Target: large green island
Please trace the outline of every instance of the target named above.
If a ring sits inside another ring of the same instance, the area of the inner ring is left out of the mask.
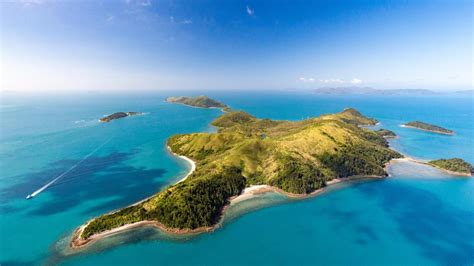
[[[440,134],[453,135],[454,133],[453,131],[439,126],[434,125],[419,121],[414,121],[406,123],[402,126],[406,127],[413,128],[417,129],[431,132]]]
[[[177,97],[168,97],[165,101],[172,103],[178,103],[186,105],[195,107],[208,108],[224,108],[228,107],[224,104],[220,102],[203,95],[202,96],[190,97],[183,96]]]
[[[223,114],[211,123],[219,129],[217,133],[198,133],[174,135],[168,139],[167,144],[173,153],[192,159],[196,165],[195,171],[184,180],[136,204],[91,220],[75,232],[71,246],[77,248],[118,231],[133,227],[150,224],[172,233],[187,233],[209,231],[218,223],[225,208],[232,199],[242,193],[245,188],[265,185],[279,192],[298,197],[311,195],[331,183],[351,177],[383,177],[387,175],[384,167],[391,159],[403,157],[399,153],[388,148],[388,143],[382,135],[360,126],[377,124],[376,120],[365,117],[355,109],[346,109],[340,113],[324,115],[300,121],[279,121],[257,118],[243,111],[230,111]]]

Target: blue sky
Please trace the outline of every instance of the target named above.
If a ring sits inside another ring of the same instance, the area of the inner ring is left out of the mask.
[[[14,1],[1,1],[1,54],[2,90],[24,91],[59,90],[99,90],[256,89],[316,88],[330,86],[369,86],[377,88],[416,88],[460,90],[472,88],[473,36],[473,3],[469,1],[256,1],[174,1],[134,0],[110,1],[87,1],[18,0]]]

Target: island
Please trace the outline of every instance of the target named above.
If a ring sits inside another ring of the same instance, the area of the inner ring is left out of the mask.
[[[428,164],[438,168],[446,171],[451,174],[456,175],[462,175],[471,176],[474,171],[474,170],[473,166],[469,163],[460,158],[453,158],[449,159],[442,159],[430,161],[429,160]]]
[[[348,86],[350,87],[326,87],[315,89],[314,92],[315,94],[332,95],[436,95],[437,93],[433,91],[424,89],[379,89],[368,87]]]
[[[117,112],[110,115],[104,117],[98,120],[101,122],[106,122],[106,123],[116,119],[125,118],[123,117],[138,115],[143,114],[140,112]]]
[[[423,122],[419,121],[411,121],[413,122],[409,122],[401,126],[406,127],[413,128],[417,129],[431,132],[441,134],[449,135],[453,135],[454,133],[453,131],[442,127]]]
[[[291,197],[308,197],[321,192],[324,187],[342,181],[357,178],[382,178],[387,176],[385,165],[393,159],[404,157],[397,152],[388,148],[388,143],[385,138],[361,125],[374,125],[377,120],[366,117],[356,110],[349,108],[339,113],[324,115],[299,121],[282,121],[258,118],[243,111],[230,111],[223,114],[211,123],[219,129],[214,133],[203,133],[181,134],[172,136],[166,141],[170,151],[177,155],[187,157],[195,163],[195,170],[184,179],[151,197],[135,204],[93,219],[75,231],[70,245],[74,248],[79,248],[111,234],[131,228],[146,225],[153,225],[169,233],[180,234],[212,231],[220,221],[223,213],[230,202],[250,191],[275,191]]]
[[[179,97],[168,97],[165,101],[172,103],[180,103],[186,105],[195,107],[208,108],[228,108],[227,105],[203,95],[202,96],[192,97],[181,96]]]

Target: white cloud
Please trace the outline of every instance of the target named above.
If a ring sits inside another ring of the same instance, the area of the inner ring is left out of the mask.
[[[335,79],[319,79],[319,82],[326,84],[342,84],[344,83],[349,84],[347,83],[354,84],[359,84],[363,82],[362,80],[357,78],[353,78],[353,79],[349,81],[347,80],[337,78]]]
[[[143,0],[139,2],[139,5],[144,6],[151,6],[151,0]]]
[[[115,17],[113,15],[109,15],[108,17],[107,15],[106,21],[108,22],[112,22],[113,21]]]
[[[145,7],[151,6],[152,4],[151,0],[124,0],[125,4],[130,5]]]
[[[302,82],[307,83],[312,83],[316,80],[313,78],[309,78],[301,77],[298,79]]]
[[[170,21],[171,23],[182,24],[192,24],[193,22],[193,21],[188,19],[180,21],[178,21],[172,16],[170,16]]]
[[[30,7],[39,5],[44,4],[44,1],[42,0],[20,0],[19,2],[19,4],[20,2],[23,7]]]
[[[254,9],[247,5],[246,7],[246,11],[249,16],[253,16],[254,14]]]
[[[322,83],[331,84],[335,84],[333,83],[337,84],[344,83],[344,80],[340,79],[320,79],[319,81]]]

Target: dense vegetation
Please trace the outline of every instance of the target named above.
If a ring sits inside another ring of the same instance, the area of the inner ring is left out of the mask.
[[[419,121],[413,121],[405,124],[404,125],[408,127],[411,127],[428,131],[434,132],[436,133],[447,134],[451,135],[455,133],[451,130],[438,126],[434,125]]]
[[[364,116],[354,109],[347,109],[342,112],[299,121],[276,121],[268,119],[260,119],[241,111],[231,111],[223,114],[212,123],[219,128],[218,133],[199,133],[175,135],[169,138],[167,144],[173,152],[193,159],[197,165],[195,172],[184,181],[168,188],[142,203],[96,219],[87,226],[81,237],[86,238],[95,233],[140,220],[156,220],[170,228],[192,229],[214,225],[219,218],[223,208],[232,196],[239,195],[244,187],[255,184],[269,184],[290,193],[307,194],[325,186],[327,181],[337,178],[362,175],[373,176],[385,176],[384,164],[393,158],[402,157],[398,153],[387,148],[387,142],[383,135],[359,126],[376,124],[377,121]]]
[[[245,187],[245,179],[242,175],[240,169],[235,167],[230,167],[225,169],[221,173],[205,178],[198,178],[194,179],[189,182],[182,182],[172,189],[168,190],[144,204],[145,208],[149,211],[146,218],[158,220],[167,226],[173,228],[188,228],[193,229],[204,226],[210,226],[216,223],[216,220],[220,215],[222,209],[230,197],[240,194]]]
[[[306,162],[287,156],[279,158],[280,162],[278,172],[275,178],[271,179],[270,184],[291,193],[300,194],[306,194],[325,186],[325,178],[323,173],[319,171],[317,167],[312,162]]]
[[[240,168],[232,167],[224,169],[221,174],[205,178],[194,179],[190,182],[182,182],[150,199],[143,203],[125,208],[117,212],[94,219],[85,229],[82,234],[82,238],[86,239],[94,233],[109,230],[123,225],[145,220],[156,220],[171,228],[188,228],[192,229],[203,226],[210,226],[215,223],[222,209],[227,202],[229,197],[240,194],[245,187],[245,179],[241,174]]]
[[[222,103],[212,99],[206,96],[188,97],[180,96],[182,97],[168,97],[166,100],[167,102],[180,103],[187,105],[198,107],[207,108],[215,107],[218,108],[224,108],[228,107],[226,105]]]
[[[450,159],[443,159],[435,160],[428,162],[428,163],[432,165],[449,171],[466,174],[470,174],[474,172],[473,166],[469,163],[459,158],[452,158]]]
[[[145,210],[139,205],[138,205],[125,208],[112,214],[105,215],[95,219],[90,222],[85,228],[81,236],[82,238],[86,239],[97,232],[101,232],[122,226],[128,224],[140,221],[144,219]]]
[[[337,177],[360,176],[385,176],[384,164],[392,159],[401,157],[401,155],[394,151],[389,149],[383,149],[376,145],[350,145],[343,147],[339,153],[325,153],[319,158],[323,165],[333,170]]]

